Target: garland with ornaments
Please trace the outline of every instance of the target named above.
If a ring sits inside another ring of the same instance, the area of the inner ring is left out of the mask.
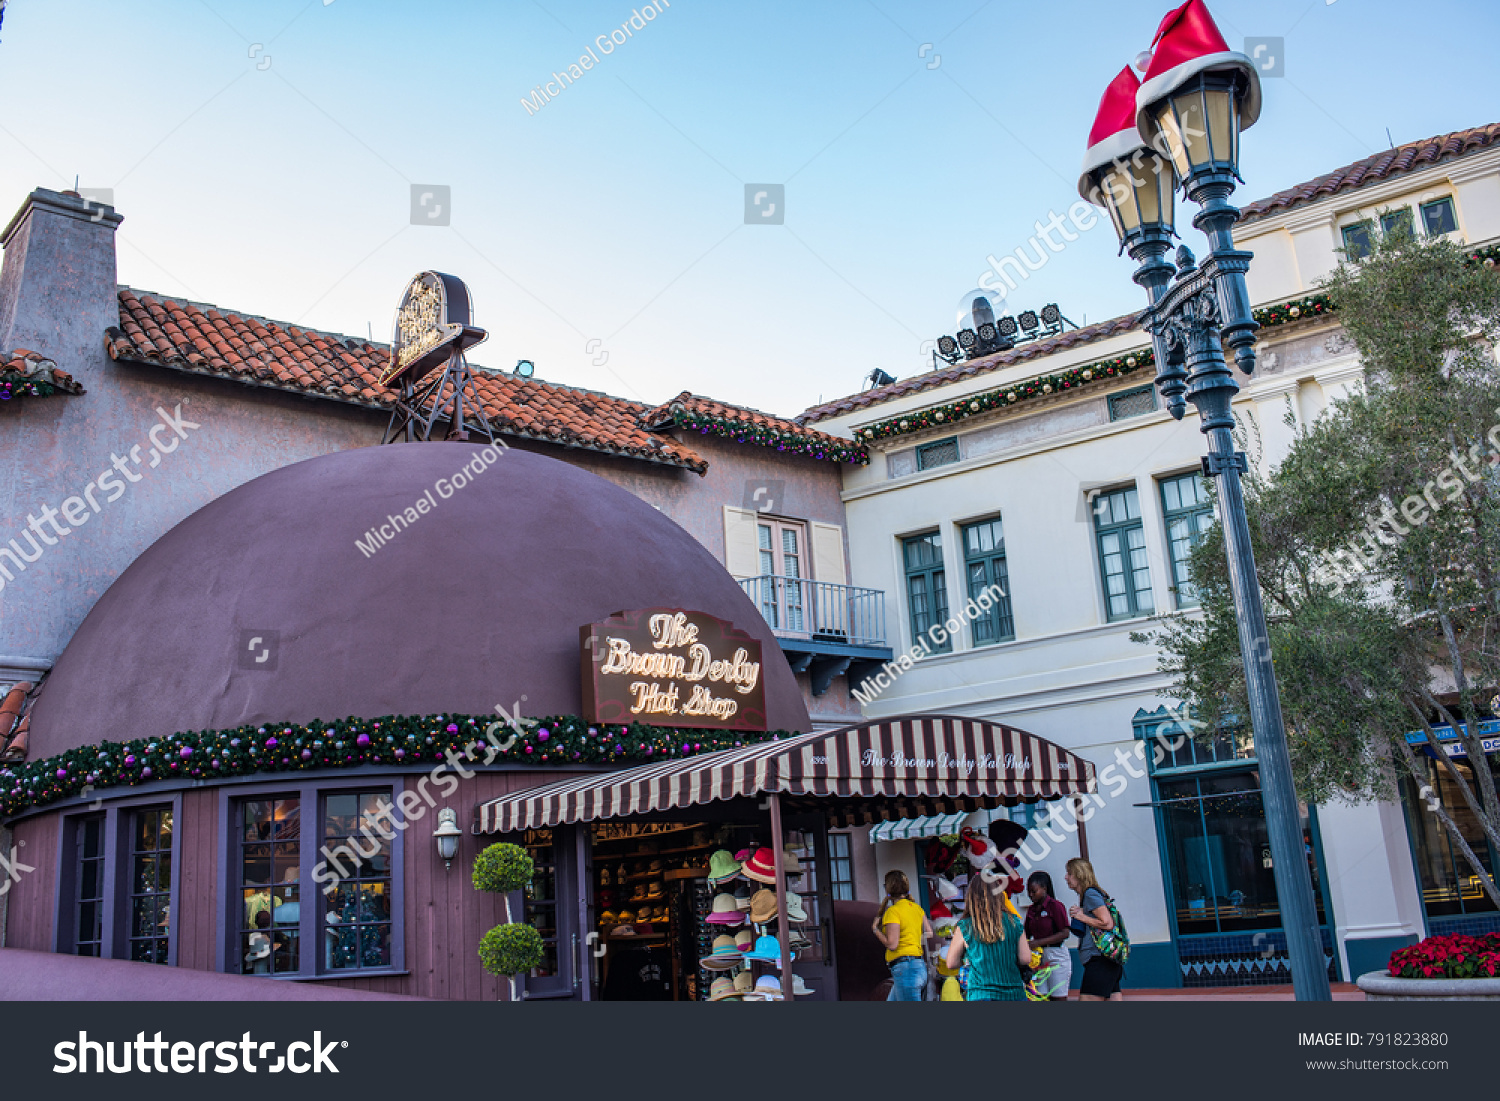
[[[12,371],[0,373],[0,401],[7,401],[15,397],[26,396],[46,397],[59,393],[59,388],[53,383]]]
[[[942,405],[911,412],[859,429],[857,435],[861,440],[872,441],[946,427],[967,418],[1103,380],[1123,377],[1155,363],[1153,351],[1150,347],[1079,366],[1060,373],[1038,376]],[[1336,308],[1327,294],[1315,294],[1300,299],[1252,311],[1255,320],[1264,328],[1320,317],[1333,312]],[[1500,246],[1485,251],[1500,255]],[[1484,261],[1493,267],[1493,258]]]
[[[166,780],[196,780],[369,765],[432,767],[478,743],[470,762],[483,762],[492,749],[485,732],[496,721],[488,716],[389,716],[299,724],[279,723],[116,742],[104,741],[18,766],[0,766],[0,817],[74,796]],[[592,724],[576,716],[552,716],[500,724],[495,734],[500,744],[515,739],[491,761],[557,768],[578,765],[622,764],[685,757],[793,736],[790,731],[756,732],[666,728],[641,724]]]
[[[734,418],[703,415],[676,408],[672,413],[673,421],[680,428],[697,431],[703,435],[712,434],[741,443],[747,443],[803,455],[822,460],[860,465],[867,464],[869,460],[865,449],[852,442],[839,441],[833,438],[810,438],[805,434]]]
[[[1060,373],[1038,376],[997,389],[969,396],[957,401],[904,414],[860,429],[858,435],[860,439],[870,441],[944,427],[976,415],[1107,379],[1126,376],[1144,367],[1154,365],[1154,356],[1150,347],[1076,367]]]

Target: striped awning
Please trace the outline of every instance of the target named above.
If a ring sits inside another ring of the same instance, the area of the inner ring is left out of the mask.
[[[896,717],[688,758],[586,776],[504,796],[478,806],[478,833],[502,833],[579,822],[653,814],[718,801],[776,792],[787,796],[794,807],[825,810],[833,824],[852,825],[936,815],[954,815],[979,809],[1091,793],[1096,787],[1095,765],[1050,742],[1015,728],[964,717],[923,715]]]
[[[873,827],[868,836],[870,843],[925,838],[957,833],[970,812],[960,812],[955,814],[928,816],[881,823]]]

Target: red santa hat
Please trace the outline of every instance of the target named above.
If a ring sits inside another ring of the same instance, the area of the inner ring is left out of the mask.
[[[1153,41],[1151,61],[1137,95],[1136,126],[1142,137],[1152,132],[1147,119],[1147,106],[1182,86],[1199,73],[1215,70],[1240,70],[1248,76],[1249,88],[1241,107],[1241,129],[1247,128],[1257,120],[1261,109],[1261,89],[1257,67],[1243,54],[1231,51],[1208,10],[1203,0],[1189,0],[1163,18]]]
[[[1136,120],[1136,95],[1141,83],[1128,65],[1111,81],[1101,100],[1084,158],[1078,185],[1079,195],[1088,201],[1092,188],[1091,173],[1118,160],[1127,160],[1135,150],[1146,145],[1138,130]]]

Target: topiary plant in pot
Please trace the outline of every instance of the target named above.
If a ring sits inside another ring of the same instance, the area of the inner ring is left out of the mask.
[[[502,924],[494,927],[485,934],[479,947],[479,955],[483,965],[489,973],[506,976],[510,984],[510,1001],[518,1000],[518,976],[538,966],[544,959],[543,941],[539,932],[528,924]]]
[[[534,861],[523,847],[509,843],[496,843],[485,848],[475,859],[472,877],[473,886],[479,890],[501,894],[507,923],[511,920],[509,893],[525,888],[529,884],[535,869]]]

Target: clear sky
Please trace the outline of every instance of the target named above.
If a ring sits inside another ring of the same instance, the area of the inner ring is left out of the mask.
[[[463,277],[491,339],[470,358],[493,368],[531,357],[541,377],[657,403],[685,389],[785,414],[857,389],[874,366],[904,378],[930,365],[923,343],[954,330],[955,307],[996,255],[1021,247],[1051,211],[1066,212],[1098,97],[1115,72],[1146,46],[1169,1],[987,0],[675,0],[606,56],[595,41],[630,20],[639,0],[138,0],[10,0],[0,35],[0,219],[34,186],[110,188],[125,220],[118,234],[121,282],[315,328],[385,339],[404,282],[426,268]],[[1232,49],[1250,35],[1283,37],[1285,77],[1265,79],[1265,112],[1243,141],[1244,203],[1343,165],[1396,143],[1500,120],[1492,58],[1500,17],[1494,0],[1209,0]],[[1055,301],[1075,323],[1138,309],[1142,297],[1102,220],[1010,294],[1011,311]],[[784,224],[745,224],[745,184],[784,184]],[[520,100],[594,46],[599,63],[532,114]],[[412,224],[412,185],[450,187],[449,225]]]

